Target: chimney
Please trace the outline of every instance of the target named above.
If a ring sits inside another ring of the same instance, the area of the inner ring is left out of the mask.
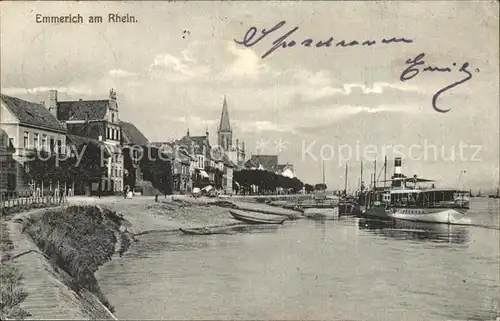
[[[47,106],[46,106],[53,116],[57,119],[58,119],[58,115],[57,96],[57,90],[50,90],[49,93],[49,97],[48,101]]]
[[[240,147],[239,143],[239,140],[240,139],[236,138],[236,148],[238,151]]]
[[[245,149],[245,144],[243,141],[241,145],[242,145],[242,148],[241,148],[244,153]]]
[[[398,188],[402,187],[402,183],[401,178],[402,178],[401,169],[401,157],[396,157],[394,160],[394,174],[392,178],[393,179],[391,185],[394,188]]]
[[[189,137],[190,136],[189,127],[187,130],[187,137]]]
[[[400,177],[401,175],[401,166],[402,160],[401,162],[401,157],[396,157],[394,161],[394,172],[395,176]]]

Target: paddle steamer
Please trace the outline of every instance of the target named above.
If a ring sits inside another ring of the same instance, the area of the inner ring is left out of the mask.
[[[426,222],[452,224],[470,224],[470,219],[466,217],[466,213],[469,208],[469,192],[456,189],[435,188],[433,183],[431,188],[423,187],[419,184],[424,183],[435,182],[432,180],[419,178],[415,175],[409,179],[401,173],[401,158],[396,158],[394,164],[394,174],[390,180],[391,186],[387,188],[369,191],[366,195],[368,199],[367,204],[368,205],[364,215],[370,217],[388,219],[396,219],[420,222]]]

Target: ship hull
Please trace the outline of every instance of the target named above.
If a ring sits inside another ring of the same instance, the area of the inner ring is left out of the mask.
[[[381,206],[375,206],[377,207],[372,207],[365,210],[363,214],[363,216],[371,218],[380,219],[391,219],[390,213],[385,207]]]
[[[320,207],[314,208],[310,207],[312,208],[305,208],[304,211],[303,215],[309,218],[318,219],[335,219],[339,217],[339,208],[337,207]]]
[[[442,209],[422,208],[415,208],[417,209],[409,208],[393,208],[388,211],[389,216],[395,219],[417,222],[439,223],[448,224],[467,225],[471,224],[471,220],[465,216],[465,210],[460,209],[446,208]]]

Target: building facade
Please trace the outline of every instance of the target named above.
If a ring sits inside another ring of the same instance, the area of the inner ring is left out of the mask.
[[[108,99],[98,100],[58,101],[57,91],[52,89],[49,93],[49,99],[47,106],[52,115],[56,116],[58,120],[65,124],[68,132],[73,135],[85,137],[102,141],[105,149],[110,156],[107,160],[107,174],[102,178],[101,187],[96,183],[92,186],[92,190],[97,191],[100,187],[103,192],[107,193],[122,192],[124,187],[123,180],[124,169],[123,164],[123,157],[121,145],[122,127],[119,117],[119,108],[116,97],[116,92],[111,88]]]
[[[7,194],[15,192],[19,194],[30,190],[30,183],[27,179],[25,166],[25,162],[31,158],[34,151],[43,151],[54,154],[66,155],[67,151],[66,146],[66,138],[67,130],[50,112],[43,103],[35,103],[1,94],[0,125],[0,193]]]
[[[192,191],[192,177],[195,168],[194,164],[198,159],[190,155],[187,150],[174,142],[154,142],[149,145],[157,148],[172,159],[172,189],[174,193],[184,194]]]

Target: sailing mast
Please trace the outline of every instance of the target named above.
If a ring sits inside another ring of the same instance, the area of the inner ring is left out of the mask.
[[[384,192],[386,188],[387,174],[387,156],[385,156],[384,165]]]
[[[361,160],[361,166],[360,181],[360,191],[363,191],[363,160]]]
[[[376,178],[377,180],[376,171],[376,167],[377,169],[376,164],[376,159],[374,162],[374,178],[373,182],[374,190],[376,189]]]
[[[346,196],[347,194],[347,187],[348,181],[347,177],[348,173],[348,165],[346,162],[345,173],[345,179],[344,192]]]
[[[322,181],[324,189],[324,191],[326,191],[325,180],[325,175],[324,160],[322,160]]]

